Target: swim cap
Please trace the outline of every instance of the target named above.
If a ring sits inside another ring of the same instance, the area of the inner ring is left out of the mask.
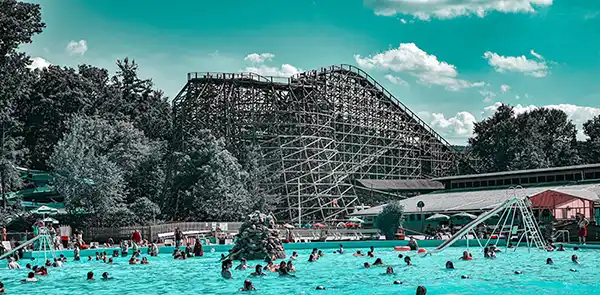
[[[399,285],[397,284],[402,284],[402,282],[398,280],[394,281],[393,284]]]
[[[513,273],[518,274],[522,274],[522,272],[520,271],[516,271]]]
[[[467,275],[462,275],[461,277],[462,279],[466,279],[471,278]]]
[[[577,270],[575,269],[570,269],[571,272],[577,272]]]
[[[318,286],[317,285],[316,290],[325,290],[325,287],[323,286]]]

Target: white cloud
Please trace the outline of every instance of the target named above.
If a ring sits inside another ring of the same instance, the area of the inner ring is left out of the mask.
[[[521,98],[519,97],[521,96],[517,95],[514,97],[518,100]]]
[[[416,18],[423,20],[428,20],[432,18],[447,19],[463,16],[475,15],[479,17],[483,17],[488,13],[494,11],[506,13],[535,13],[537,7],[551,6],[554,0],[365,0],[365,4],[374,9],[376,15],[391,16],[398,14],[405,15],[411,15]]]
[[[388,74],[387,75],[383,76],[392,83],[395,84],[405,86],[409,86],[408,82],[407,82],[399,77]]]
[[[268,60],[272,60],[273,57],[275,57],[275,55],[271,53],[250,53],[252,54],[248,54],[243,60],[250,61],[253,63],[262,63]]]
[[[543,56],[537,53],[532,49],[530,50],[530,54],[538,59],[543,60],[544,58]]]
[[[273,67],[265,65],[259,65],[255,66],[247,67],[242,71],[246,72],[250,72],[258,74],[264,76],[285,77],[289,77],[304,71],[289,64],[283,64],[279,67]]]
[[[462,111],[453,116],[447,117],[443,114],[439,113],[419,112],[418,116],[426,122],[452,144],[459,144],[464,145],[472,134],[474,123],[478,121],[472,112]],[[577,138],[580,140],[585,140],[582,127],[584,123],[595,116],[600,115],[600,108],[580,106],[569,104],[559,104],[557,105],[545,105],[544,108],[556,109],[564,111],[576,126],[578,131]],[[484,119],[494,114],[501,103],[497,102],[486,107],[480,112],[480,119]],[[535,105],[524,105],[518,104],[513,107],[516,115],[531,111],[539,107]]]
[[[33,57],[35,58],[31,58],[32,63],[27,67],[30,69],[42,69],[47,67],[51,65],[51,63],[50,63],[43,58],[39,57]]]
[[[483,102],[490,103],[492,102],[494,97],[496,97],[497,94],[495,92],[485,89],[481,90],[479,92],[484,98]]]
[[[512,88],[508,85],[504,84],[503,83],[500,87],[502,93],[505,93],[507,92]]]
[[[72,55],[84,55],[85,53],[88,49],[87,43],[84,39],[79,41],[70,41],[67,45],[66,49],[69,54]]]
[[[455,91],[466,88],[477,87],[483,86],[484,82],[471,82],[457,78],[458,74],[455,66],[443,61],[439,61],[435,55],[429,54],[418,47],[413,43],[401,43],[398,48],[395,48],[370,56],[364,58],[357,54],[354,56],[357,64],[364,69],[375,69],[373,68],[388,70],[395,72],[404,72],[409,73],[417,78],[420,83],[427,85],[435,85],[444,86],[447,90]]]
[[[263,76],[284,77],[289,77],[296,74],[303,72],[303,70],[296,67],[290,64],[282,64],[280,67],[267,65],[266,66],[265,61],[269,61],[273,59],[275,55],[271,53],[253,53],[248,55],[243,59],[246,61],[250,61],[253,65],[247,67],[242,70],[244,72],[249,72],[258,74]]]
[[[529,59],[525,56],[502,56],[493,52],[488,51],[484,53],[483,58],[487,60],[490,66],[494,67],[496,72],[518,72],[538,78],[547,76],[549,73],[549,68],[546,62],[543,60],[538,61]],[[536,56],[542,56],[532,51],[530,52]]]

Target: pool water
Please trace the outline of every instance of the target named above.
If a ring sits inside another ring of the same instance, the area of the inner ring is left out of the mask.
[[[351,256],[356,249],[347,249],[344,255],[333,254],[331,250],[325,250],[326,255],[313,264],[306,261],[310,250],[298,250],[300,256],[295,265],[297,269],[296,278],[280,278],[274,273],[262,278],[250,278],[258,290],[250,294],[333,294],[337,295],[382,294],[415,294],[417,285],[424,285],[430,294],[588,294],[596,293],[600,284],[600,274],[597,270],[600,260],[597,250],[586,250],[558,252],[543,252],[535,250],[519,249],[515,252],[499,253],[496,259],[485,259],[480,248],[471,248],[474,257],[473,261],[459,261],[463,248],[452,248],[425,258],[418,257],[414,252],[397,252],[392,249],[376,248],[376,257],[382,258],[385,264],[393,265],[396,275],[385,275],[385,267],[362,268],[364,262],[374,262],[374,258]],[[108,265],[98,261],[67,262],[63,268],[49,268],[49,275],[34,283],[19,283],[27,274],[26,270],[8,270],[4,261],[0,266],[0,278],[9,294],[134,294],[243,294],[238,291],[253,270],[233,271],[234,280],[221,279],[219,258],[221,253],[207,253],[202,257],[185,260],[173,260],[170,255],[162,254],[158,257],[149,257],[150,265],[127,265],[127,258],[117,258],[114,265]],[[411,255],[414,266],[408,267],[396,256],[400,253]],[[100,281],[101,273],[107,271],[114,279],[110,281]],[[448,259],[454,262],[456,270],[445,270],[445,263]],[[582,265],[573,264],[570,259],[572,253],[579,256]],[[87,271],[93,271],[97,281],[86,281]],[[545,264],[547,257],[552,258],[556,264],[549,266]],[[317,285],[324,285],[328,290],[314,290]],[[403,285],[393,285],[394,280],[401,280]],[[20,260],[22,268],[28,262],[32,261]],[[469,275],[471,279],[461,279],[461,275]],[[513,273],[517,270],[521,271],[520,276]],[[256,265],[252,260],[249,265]]]

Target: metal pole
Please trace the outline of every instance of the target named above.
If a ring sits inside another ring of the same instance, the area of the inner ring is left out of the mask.
[[[301,205],[300,188],[300,178],[298,178],[298,223],[300,227],[302,227],[301,220]]]

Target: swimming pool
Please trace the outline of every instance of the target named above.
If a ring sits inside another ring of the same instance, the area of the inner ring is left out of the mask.
[[[251,278],[258,291],[251,294],[334,294],[338,295],[381,294],[414,294],[418,285],[426,286],[429,294],[504,294],[508,293],[525,294],[595,294],[600,284],[600,272],[595,271],[600,262],[597,250],[586,250],[559,252],[542,252],[534,250],[529,254],[525,248],[509,253],[499,253],[496,260],[484,259],[479,248],[471,248],[474,257],[472,261],[458,261],[463,249],[456,247],[426,258],[419,258],[414,251],[409,253],[415,265],[409,268],[396,256],[400,253],[390,248],[376,249],[376,257],[382,258],[384,262],[394,267],[396,275],[383,275],[385,268],[377,267],[365,270],[362,266],[365,261],[373,262],[375,258],[353,257],[349,248],[344,255],[332,254],[332,250],[325,250],[326,256],[314,263],[308,263],[307,258],[310,250],[299,250],[300,257],[295,264],[297,269],[297,278],[279,278],[275,273],[263,278]],[[8,294],[89,294],[93,293],[107,294],[235,294],[253,270],[233,271],[234,280],[224,280],[220,276],[219,252],[205,253],[205,257],[174,261],[168,254],[150,258],[150,265],[127,265],[127,258],[117,258],[114,265],[107,265],[97,261],[67,262],[63,268],[50,268],[48,277],[41,277],[40,282],[24,284],[17,282],[26,276],[27,270],[11,271],[6,268],[6,261],[0,265],[0,278],[5,285]],[[101,273],[107,271],[115,279],[111,281],[99,281]],[[580,257],[582,265],[576,265],[570,261],[570,256],[575,253]],[[445,270],[444,265],[447,260],[453,261],[457,270]],[[87,271],[95,272],[96,281],[85,281]],[[549,256],[556,262],[549,267],[544,263]],[[324,285],[328,290],[314,290],[317,285]],[[394,280],[401,280],[403,285],[393,285]],[[470,275],[471,279],[460,279],[463,274]],[[21,267],[31,261],[21,260]],[[515,270],[523,271],[521,275],[514,275]],[[570,272],[573,267],[578,272]]]

